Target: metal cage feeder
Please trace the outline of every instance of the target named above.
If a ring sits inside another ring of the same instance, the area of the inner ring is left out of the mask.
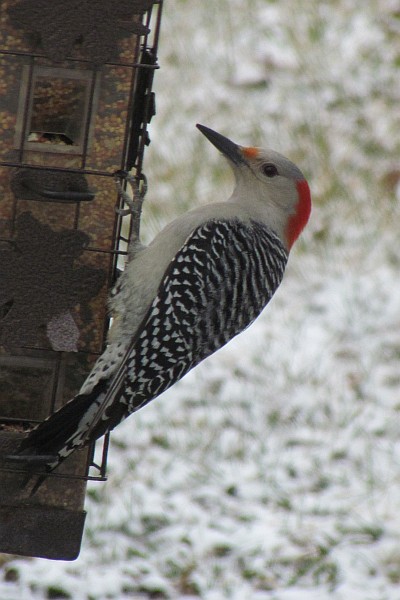
[[[26,432],[74,396],[104,348],[108,328],[107,295],[117,276],[117,260],[126,253],[128,239],[122,235],[122,218],[114,209],[122,204],[113,177],[116,170],[132,171],[139,182],[143,179],[142,166],[145,146],[149,143],[147,125],[155,111],[152,83],[155,70],[163,0],[132,0],[116,5],[108,0],[94,3],[82,0],[80,11],[69,11],[68,1],[59,1],[55,10],[53,0],[6,0],[1,3],[0,60],[0,476],[0,552],[73,561],[79,554],[85,518],[84,503],[87,480],[105,481],[109,435],[105,436],[95,451],[94,445],[76,452],[54,471],[32,497],[24,485],[26,470],[9,464],[4,458],[15,451]],[[90,35],[89,19],[102,35],[100,43]]]

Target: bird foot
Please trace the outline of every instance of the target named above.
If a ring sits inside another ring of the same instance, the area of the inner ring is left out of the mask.
[[[127,208],[116,208],[116,212],[123,217],[126,216],[131,216],[131,220],[128,247],[128,260],[131,260],[136,254],[143,247],[140,240],[140,223],[143,200],[147,190],[147,180],[143,173],[139,178],[130,175],[128,172],[120,170],[114,174],[118,192]],[[131,196],[123,186],[122,181],[126,181],[130,185],[132,194]]]
[[[147,182],[145,177],[143,174],[139,183],[137,178],[127,172],[128,171],[118,170],[114,175],[117,188],[119,195],[127,206],[127,208],[116,208],[117,215],[126,216],[130,215],[136,218],[140,218],[141,208],[147,189]],[[123,188],[122,181],[126,181],[130,185],[132,192],[132,196]]]

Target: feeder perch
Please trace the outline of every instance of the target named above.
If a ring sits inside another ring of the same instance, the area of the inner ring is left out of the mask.
[[[0,128],[0,552],[73,561],[79,554],[85,518],[84,503],[87,480],[105,481],[108,435],[97,449],[93,446],[77,451],[47,477],[35,494],[30,493],[36,477],[29,478],[27,466],[12,463],[5,457],[14,454],[26,433],[75,395],[105,346],[108,326],[107,297],[117,275],[117,262],[127,254],[127,236],[122,235],[123,213],[115,211],[124,204],[115,186],[114,173],[119,170],[131,172],[139,184],[144,178],[142,168],[144,149],[149,142],[147,126],[155,111],[152,87],[160,27],[162,0],[97,0],[82,0],[70,10],[70,0],[2,0],[0,8],[0,93],[1,97]]]

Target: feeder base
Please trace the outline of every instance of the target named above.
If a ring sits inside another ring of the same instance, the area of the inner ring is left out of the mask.
[[[18,506],[0,505],[0,552],[5,553],[59,560],[75,560],[79,555],[86,513],[85,511],[74,511],[45,506],[36,506],[22,505]]]

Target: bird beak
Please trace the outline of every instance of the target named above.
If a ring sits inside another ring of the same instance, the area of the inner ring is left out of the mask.
[[[248,163],[246,162],[242,147],[236,144],[227,138],[211,129],[200,124],[195,125],[205,136],[224,156],[235,164],[238,165]]]

